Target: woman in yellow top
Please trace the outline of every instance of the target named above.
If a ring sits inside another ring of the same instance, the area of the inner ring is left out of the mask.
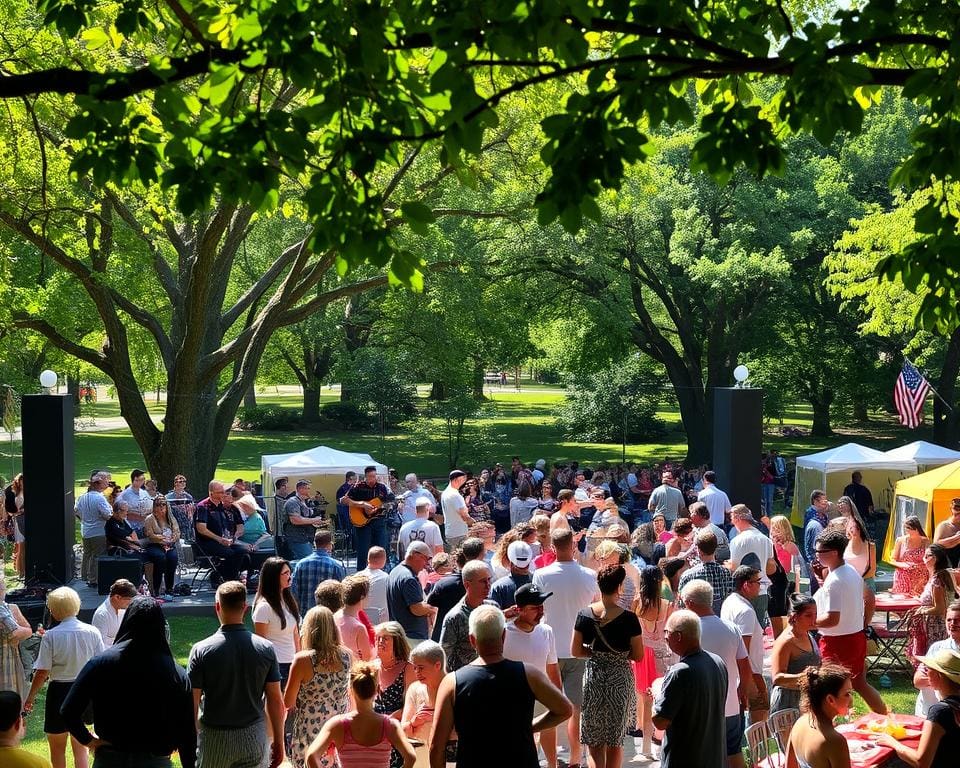
[[[178,544],[180,540],[180,530],[176,519],[170,512],[165,496],[159,495],[153,499],[152,513],[144,521],[144,536],[146,543],[144,554],[144,560],[153,566],[149,585],[152,593],[155,597],[160,595],[161,577],[164,583],[167,597],[172,596],[178,563]]]

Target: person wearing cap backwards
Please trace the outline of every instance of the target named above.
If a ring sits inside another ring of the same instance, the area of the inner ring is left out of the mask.
[[[555,640],[552,628],[541,621],[544,614],[543,604],[553,593],[541,592],[534,584],[525,584],[517,589],[515,599],[518,612],[516,619],[506,625],[503,654],[505,658],[526,663],[545,672],[549,679],[558,689],[562,688]],[[547,761],[547,768],[557,768],[556,727],[540,731],[540,743]],[[543,708],[539,704],[535,708],[535,715],[543,714]]]
[[[504,657],[505,619],[503,612],[494,605],[481,605],[469,616],[469,639],[478,656],[473,662],[445,676],[438,689],[430,754],[431,768],[444,768],[446,742],[455,729],[458,739],[456,768],[487,768],[503,763],[511,768],[540,768],[534,734],[555,727],[569,718],[572,712],[572,705],[550,681],[544,672],[530,664],[509,660]],[[541,714],[534,716],[535,702],[541,703],[547,710]]]
[[[477,658],[477,651],[470,642],[469,633],[469,616],[474,609],[485,603],[492,605],[497,605],[488,599],[492,579],[489,567],[482,560],[474,560],[465,564],[461,572],[465,595],[447,614],[443,620],[440,641],[446,656],[447,671],[453,672]]]
[[[386,516],[382,514],[383,504],[394,501],[394,494],[383,484],[377,481],[377,466],[367,466],[364,470],[364,481],[353,486],[339,502],[354,506],[358,505],[364,508],[371,517],[368,523],[364,526],[354,529],[354,538],[357,556],[356,563],[366,563],[369,547],[376,545],[387,549],[389,545],[386,524]],[[380,508],[372,505],[373,500],[379,500],[381,504]]]
[[[449,473],[449,483],[441,495],[441,504],[444,521],[448,550],[452,552],[460,545],[467,536],[469,528],[475,522],[469,513],[466,501],[460,492],[460,489],[466,480],[466,473],[459,469],[455,469]]]
[[[898,756],[909,764],[930,768],[952,768],[957,765],[957,756],[960,751],[960,652],[946,648],[942,648],[935,653],[929,653],[918,660],[926,667],[930,684],[942,699],[930,707],[925,720],[918,748],[913,748],[901,743],[888,734],[879,734],[877,742],[894,750]]]
[[[411,541],[421,541],[431,548],[433,554],[444,551],[442,535],[439,526],[428,518],[432,505],[426,497],[419,497],[416,501],[416,518],[402,524],[398,534],[398,555],[402,560],[406,548]]]
[[[282,530],[288,555],[291,559],[298,560],[309,556],[313,551],[312,540],[318,526],[323,524],[322,519],[313,517],[313,512],[307,504],[307,500],[311,497],[311,481],[304,479],[299,479],[296,484],[296,493],[285,501],[283,505]]]
[[[510,573],[496,581],[491,588],[490,595],[491,600],[505,610],[515,605],[514,597],[517,590],[532,581],[530,570],[533,558],[533,551],[529,544],[519,540],[510,543],[507,550],[507,555],[510,565]]]

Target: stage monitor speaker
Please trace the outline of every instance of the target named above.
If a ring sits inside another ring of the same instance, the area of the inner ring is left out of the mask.
[[[713,468],[717,475],[717,486],[728,494],[732,504],[742,503],[747,505],[759,520],[761,510],[760,471],[760,459],[762,451],[763,390],[751,388],[715,388],[714,393]]]
[[[25,566],[27,582],[51,585],[68,584],[74,577],[73,548],[75,541],[74,492],[74,405],[72,395],[23,395],[21,408],[22,420],[22,456],[24,483]]]
[[[143,574],[143,562],[137,557],[123,557],[101,556],[97,562],[98,595],[108,595],[111,586],[117,579],[126,579],[131,581],[138,589],[141,583]]]

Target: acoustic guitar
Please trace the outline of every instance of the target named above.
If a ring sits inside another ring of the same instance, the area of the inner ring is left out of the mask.
[[[382,500],[378,498],[375,498],[365,502],[375,508],[370,511],[360,503],[355,502],[351,500],[349,504],[349,517],[354,528],[361,528],[366,526],[374,519],[382,515],[385,511]]]

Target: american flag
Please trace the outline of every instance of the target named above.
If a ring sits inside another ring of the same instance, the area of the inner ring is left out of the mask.
[[[923,421],[923,404],[930,387],[929,383],[916,367],[906,360],[896,381],[894,392],[894,400],[899,416],[900,423],[909,428],[915,428]]]

